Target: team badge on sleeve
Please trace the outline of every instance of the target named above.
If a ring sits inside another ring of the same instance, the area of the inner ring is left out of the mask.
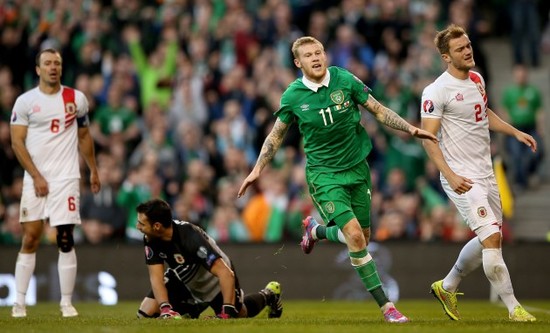
[[[148,260],[152,258],[153,256],[153,251],[149,246],[145,246],[145,253],[146,257]]]
[[[428,113],[432,113],[434,110],[434,105],[432,101],[430,100],[425,100],[423,104],[423,111]]]

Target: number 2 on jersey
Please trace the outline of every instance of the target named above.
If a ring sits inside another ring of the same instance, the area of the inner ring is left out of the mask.
[[[486,110],[485,113],[482,109],[480,104],[476,104],[474,107],[475,111],[475,118],[476,122],[479,122],[486,118],[487,118],[487,114]]]

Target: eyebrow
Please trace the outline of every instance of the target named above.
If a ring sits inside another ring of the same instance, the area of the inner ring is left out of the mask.
[[[458,46],[454,49],[457,51],[464,49],[466,47],[471,45],[471,41],[467,43],[467,44],[459,46]]]

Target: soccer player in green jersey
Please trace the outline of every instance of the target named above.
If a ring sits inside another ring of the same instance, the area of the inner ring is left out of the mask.
[[[326,54],[323,45],[313,37],[301,37],[294,42],[292,48],[295,65],[302,70],[303,76],[291,83],[281,97],[280,109],[276,112],[277,119],[271,131],[266,138],[254,168],[244,181],[238,193],[239,198],[245,193],[248,186],[258,179],[262,170],[272,159],[279,148],[292,122],[297,122],[304,141],[304,150],[307,158],[306,175],[310,194],[319,212],[330,227],[318,224],[310,216],[303,221],[306,231],[302,245],[304,252],[309,253],[316,239],[327,238],[336,242],[339,229],[348,248],[351,263],[366,287],[377,302],[387,322],[396,323],[409,322],[408,318],[398,311],[382,289],[376,266],[367,250],[370,233],[371,184],[369,167],[366,158],[372,147],[371,141],[361,123],[361,112],[359,105],[364,106],[381,123],[389,127],[409,133],[416,137],[437,142],[437,138],[430,133],[411,125],[391,110],[380,104],[370,93],[370,89],[354,75],[342,68],[328,67]],[[313,225],[317,231],[312,238]]]

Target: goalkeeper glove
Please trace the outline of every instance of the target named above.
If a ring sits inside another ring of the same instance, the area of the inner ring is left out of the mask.
[[[181,317],[179,313],[175,311],[173,311],[171,304],[167,302],[164,302],[160,304],[160,314],[159,318],[162,319],[170,319],[172,318],[177,319],[181,319]]]
[[[222,307],[222,312],[218,314],[217,313],[217,318],[222,319],[227,319],[236,318],[238,315],[238,313],[235,307],[235,306],[228,304],[224,304]]]

